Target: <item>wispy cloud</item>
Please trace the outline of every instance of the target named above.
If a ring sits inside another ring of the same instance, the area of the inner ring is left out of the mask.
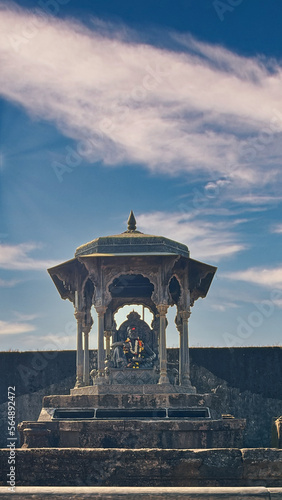
[[[16,317],[18,321],[32,321],[41,316],[38,314],[27,314],[16,311],[13,311],[14,316]]]
[[[219,304],[213,304],[211,305],[211,309],[221,312],[225,312],[231,309],[237,308],[239,307],[238,304],[229,302],[223,302]]]
[[[172,213],[164,212],[152,212],[154,213],[138,214],[138,229],[149,234],[160,234],[162,228],[164,235],[172,239],[185,243],[188,247],[191,253],[191,257],[195,256],[198,259],[206,259],[216,262],[225,257],[229,257],[247,248],[245,244],[240,241],[240,236],[231,230],[231,228],[243,222],[242,220],[224,222],[218,221],[212,223],[195,216],[193,213],[189,214]]]
[[[57,263],[55,261],[47,260],[42,260],[31,257],[27,254],[41,248],[41,245],[34,243],[23,243],[16,245],[0,244],[0,268],[10,270],[45,270],[49,267],[51,267]]]
[[[271,287],[282,288],[282,266],[278,266],[274,268],[254,267],[241,271],[232,272],[223,274],[223,277],[233,280],[246,282],[256,284],[262,286]]]
[[[272,227],[271,232],[274,233],[281,234],[282,232],[282,224],[277,224],[273,226]]]
[[[11,288],[15,286],[19,283],[20,283],[20,280],[14,279],[7,280],[3,279],[0,278],[0,287],[3,288]]]
[[[35,330],[35,326],[31,324],[22,322],[17,322],[1,321],[0,319],[0,335],[7,335],[20,334],[33,331]]]
[[[282,197],[280,196],[270,196],[254,195],[250,194],[250,195],[241,196],[237,196],[235,200],[239,203],[245,203],[253,205],[267,205],[280,203],[282,201]]]
[[[280,174],[282,119],[282,68],[277,62],[239,56],[221,47],[201,43],[190,36],[169,35],[166,49],[144,43],[131,31],[123,27],[109,30],[104,23],[95,22],[92,30],[72,20],[61,20],[52,16],[43,23],[35,13],[11,5],[8,10],[2,5],[0,24],[1,39],[0,43],[1,59],[0,91],[2,96],[19,104],[36,117],[52,121],[65,135],[87,143],[79,143],[83,156],[90,161],[101,160],[106,164],[139,163],[152,170],[170,175],[181,172],[198,175],[201,171],[208,179],[211,172],[220,178],[224,175],[233,186],[260,188],[268,183],[275,187]]]
[[[75,349],[75,338],[72,336],[62,335],[61,333],[51,334],[52,333],[42,336],[35,334],[25,335],[23,341],[25,351],[26,350],[35,350],[50,351],[55,351],[67,349]],[[57,354],[54,352],[54,358]]]

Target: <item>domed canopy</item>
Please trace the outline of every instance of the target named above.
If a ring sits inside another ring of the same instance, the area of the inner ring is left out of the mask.
[[[176,304],[177,312],[175,320],[178,331],[181,333],[179,384],[185,385],[187,392],[194,392],[189,377],[188,346],[188,318],[190,314],[190,308],[198,298],[206,296],[216,271],[215,267],[191,259],[187,246],[162,236],[144,234],[136,229],[136,221],[132,211],[129,217],[127,230],[120,234],[98,238],[77,248],[73,259],[47,270],[50,275],[62,298],[70,300],[74,304],[77,323],[77,380],[76,385],[78,389],[89,382],[89,372],[88,335],[93,323],[91,312],[92,304],[95,308],[98,316],[98,366],[97,379],[94,384],[97,390],[105,380],[105,369],[104,336],[107,340],[106,353],[110,357],[110,337],[115,330],[115,314],[122,306],[136,304],[148,307],[154,317],[153,323],[157,333],[160,376],[158,384],[168,385],[166,352],[165,343],[166,313],[169,307]],[[82,347],[82,331],[84,336],[84,362]]]
[[[75,253],[75,257],[96,255],[98,254],[106,256],[107,255],[157,255],[161,254],[170,255],[178,255],[189,258],[189,251],[187,246],[175,241],[162,236],[148,235],[136,230],[136,221],[133,213],[131,210],[128,221],[128,230],[120,234],[97,238],[77,248]]]

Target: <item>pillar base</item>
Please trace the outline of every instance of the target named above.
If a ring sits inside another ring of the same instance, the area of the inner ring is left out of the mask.
[[[171,385],[169,379],[165,374],[164,376],[160,376],[158,383],[158,385],[165,385],[169,386]]]
[[[80,388],[85,386],[85,383],[83,381],[79,382],[81,381],[77,381],[74,387],[75,388]]]
[[[189,376],[185,376],[182,381],[181,381],[179,385],[180,387],[189,389],[191,393],[196,393],[196,388],[193,386],[192,385]]]

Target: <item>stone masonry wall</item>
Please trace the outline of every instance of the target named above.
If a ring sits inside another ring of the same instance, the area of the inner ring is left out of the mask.
[[[116,486],[188,487],[220,487],[261,486],[277,488],[282,487],[282,450],[266,449],[241,449],[235,448],[198,450],[152,449],[145,448],[133,450],[117,449],[65,448],[61,449],[44,448],[38,449],[18,449],[16,456],[16,491],[18,486]],[[6,486],[9,449],[0,450],[0,486]],[[206,500],[213,498],[213,494],[205,493]],[[108,498],[108,495],[104,495],[98,498]],[[249,496],[245,500],[253,498],[253,494]],[[221,498],[230,498],[222,494]],[[169,498],[176,498],[172,493]],[[239,492],[237,498],[242,498]],[[149,497],[144,493],[144,499]]]
[[[273,417],[282,416],[282,347],[267,347],[265,348],[194,348],[190,349],[191,363],[191,380],[198,393],[214,392],[220,396],[222,413],[230,413],[239,418],[247,418],[247,424],[244,442],[245,447],[270,447],[271,425]],[[1,375],[0,380],[0,447],[7,447],[7,392],[9,386],[15,386],[16,392],[16,418],[17,424],[23,420],[37,420],[41,408],[43,396],[55,394],[68,394],[75,382],[75,351],[36,351],[32,352],[0,352]],[[168,355],[169,367],[178,366],[178,349],[168,349]],[[93,350],[90,354],[90,362],[92,365],[97,353]]]

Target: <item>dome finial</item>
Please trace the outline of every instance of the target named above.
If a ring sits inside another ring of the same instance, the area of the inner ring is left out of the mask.
[[[127,223],[128,224],[128,228],[127,231],[132,232],[136,230],[136,220],[133,211],[131,210]]]

